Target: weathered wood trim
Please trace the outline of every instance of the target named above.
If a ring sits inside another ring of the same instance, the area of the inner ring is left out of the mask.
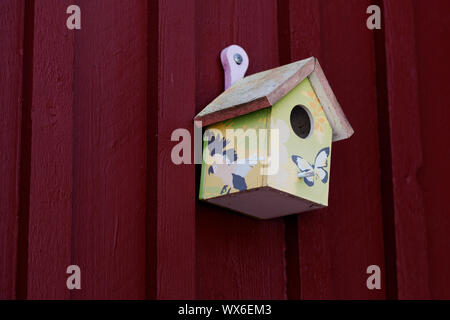
[[[329,122],[333,132],[333,142],[349,138],[354,132],[332,90],[317,59],[316,58],[314,71],[309,75],[309,79],[314,90],[320,102]]]

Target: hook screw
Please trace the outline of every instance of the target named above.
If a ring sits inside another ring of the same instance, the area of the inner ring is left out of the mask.
[[[237,65],[240,65],[241,64],[243,60],[242,56],[238,53],[237,53],[235,54],[234,54],[233,58]]]

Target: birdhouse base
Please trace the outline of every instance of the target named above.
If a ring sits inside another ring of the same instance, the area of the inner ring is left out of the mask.
[[[265,186],[267,187],[256,188],[245,191],[238,192],[220,196],[214,198],[204,199],[204,201],[226,208],[260,219],[269,219],[312,210],[324,207],[324,206],[299,197],[294,196],[279,190]]]

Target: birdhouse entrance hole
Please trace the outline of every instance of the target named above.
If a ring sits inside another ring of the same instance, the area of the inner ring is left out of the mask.
[[[312,117],[308,109],[301,105],[296,105],[291,111],[290,116],[290,120],[291,126],[295,134],[299,137],[303,139],[307,138],[311,135],[313,126]]]

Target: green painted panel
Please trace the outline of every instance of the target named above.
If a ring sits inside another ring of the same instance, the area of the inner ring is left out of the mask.
[[[278,174],[269,176],[268,179],[268,185],[279,190],[325,205],[328,205],[329,173],[330,174],[332,130],[319,101],[308,79],[305,79],[296,87],[274,105],[271,109],[271,129],[279,129],[280,142],[279,151],[279,163],[280,165]],[[297,104],[303,106],[311,119],[312,130],[309,136],[305,138],[299,137],[294,131],[291,124],[291,112]],[[302,159],[306,160],[300,167],[304,169],[314,167],[314,177],[308,178],[298,178],[297,174],[300,172],[299,167],[294,160],[299,161]],[[327,160],[327,166],[322,169],[318,168],[324,163],[315,165],[317,154],[322,150],[319,157],[323,160]]]

